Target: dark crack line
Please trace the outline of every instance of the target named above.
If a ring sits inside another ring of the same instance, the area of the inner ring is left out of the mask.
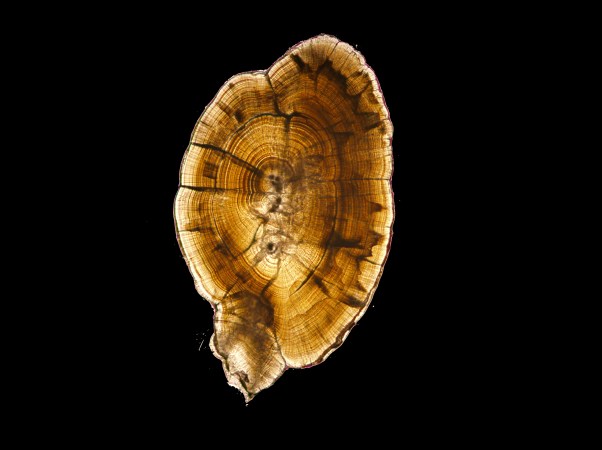
[[[330,281],[325,278],[323,278],[321,279],[322,283],[327,284],[334,287],[338,292],[342,294],[346,292],[344,286],[343,288],[340,284],[336,283]],[[333,296],[329,294],[330,299],[331,298],[335,298]]]
[[[265,294],[267,290],[272,285],[279,275],[279,273],[281,269],[281,260],[279,257],[278,260],[277,269],[275,275],[271,277],[262,290],[260,295],[263,297]]]
[[[244,256],[253,246],[257,241],[257,235],[261,227],[264,226],[264,223],[260,223],[257,228],[251,242],[246,248],[241,251],[238,257]]]
[[[322,253],[318,262],[314,266],[314,267],[306,278],[302,283],[293,293],[293,295],[301,289],[309,280],[315,273],[316,270],[319,269],[327,253],[330,249],[327,244],[323,249]],[[331,235],[328,241],[329,244],[336,225],[336,221],[334,221],[333,226],[331,231]],[[308,267],[297,258],[306,269]],[[335,198],[335,208],[337,208],[337,202]]]
[[[327,195],[317,193],[311,194],[307,194],[308,197],[315,197],[321,199],[344,198],[357,198],[366,197],[370,198],[375,196],[377,194],[370,192],[366,193],[362,193],[342,194],[335,194],[331,195],[325,194]],[[333,183],[337,183],[334,180]]]
[[[292,295],[293,295],[301,289],[309,280],[315,273],[315,272],[318,267],[316,266],[313,270],[312,268],[307,276],[298,288],[294,291]],[[304,265],[306,264],[301,263],[301,265],[308,269],[308,267]]]
[[[261,176],[262,172],[261,170],[246,161],[231,153],[215,145],[192,142],[191,141],[190,145],[211,150],[220,153],[229,157],[237,164],[245,168],[256,175]]]
[[[362,261],[366,262],[372,265],[379,266],[377,267],[382,267],[383,265],[365,258],[362,258]]]
[[[266,113],[259,113],[251,117],[236,129],[232,134],[236,134],[242,130],[252,121],[258,118],[263,117],[269,116],[274,117],[283,117],[286,121],[287,124],[289,124],[293,117],[298,117],[303,115],[296,112],[289,114],[284,114],[280,112],[274,113],[264,112]]]
[[[233,287],[237,286],[240,282],[242,280],[238,279],[227,289],[222,297],[222,302],[225,302],[227,297],[231,294],[229,293],[235,288]]]
[[[237,188],[227,188],[205,187],[201,187],[185,185],[181,185],[178,187],[188,189],[199,192],[214,192],[218,193],[228,191],[233,191],[240,192],[244,190]]]
[[[277,95],[274,88],[271,80],[269,76],[268,71],[265,71],[265,76],[269,86],[273,93],[273,98],[274,108],[277,114],[282,114],[282,112],[279,106],[277,99]]]
[[[334,183],[338,182],[355,181],[391,181],[391,179],[389,178],[348,178],[344,179],[328,180],[322,180],[321,181],[319,177],[305,177],[317,183],[324,183],[329,182]]]

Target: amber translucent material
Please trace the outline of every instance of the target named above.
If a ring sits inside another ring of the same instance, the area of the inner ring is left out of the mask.
[[[197,122],[181,166],[180,185],[175,202],[175,219],[179,243],[199,293],[213,305],[215,312],[211,349],[222,362],[229,383],[240,390],[247,400],[274,383],[287,368],[301,368],[318,364],[339,347],[366,310],[378,284],[389,249],[394,210],[392,189],[392,126],[376,77],[362,56],[349,45],[325,34],[295,45],[268,70],[235,75],[220,90]]]

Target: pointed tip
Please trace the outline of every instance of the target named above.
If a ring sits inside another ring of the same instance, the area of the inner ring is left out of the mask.
[[[245,402],[246,406],[253,400],[256,394],[250,393],[244,390],[240,392],[244,393],[243,394],[245,399]]]

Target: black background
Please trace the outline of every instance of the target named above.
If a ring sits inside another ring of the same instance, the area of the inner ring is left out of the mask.
[[[475,44],[474,36],[454,27],[438,28],[426,20],[417,24],[408,19],[396,26],[364,28],[349,26],[274,26],[269,33],[257,28],[194,27],[185,29],[146,25],[130,29],[128,23],[102,30],[82,57],[81,74],[92,75],[83,101],[97,105],[100,113],[87,120],[86,138],[102,149],[102,158],[89,162],[102,176],[97,219],[105,230],[93,236],[107,262],[99,257],[100,273],[89,274],[87,293],[104,298],[94,305],[95,325],[102,316],[103,324],[86,333],[99,347],[98,353],[90,351],[89,373],[102,381],[91,381],[82,394],[84,403],[98,403],[126,427],[134,422],[196,424],[224,420],[263,420],[291,426],[306,421],[326,427],[334,420],[342,420],[348,428],[372,426],[426,430],[433,426],[448,434],[476,426],[485,427],[493,420],[514,376],[498,362],[506,356],[491,332],[499,323],[503,287],[490,281],[493,270],[485,254],[491,251],[491,237],[486,230],[493,216],[484,212],[489,194],[477,190],[479,180],[488,177],[489,160],[482,158],[483,135],[488,126],[484,104],[492,99],[486,75],[493,70],[484,53],[497,50]],[[212,332],[212,308],[197,293],[176,241],[172,212],[180,164],[194,125],[205,107],[228,78],[243,71],[266,69],[297,42],[322,33],[332,34],[358,48],[377,75],[394,125],[394,189],[396,214],[391,252],[371,306],[341,347],[322,364],[307,370],[289,370],[270,388],[262,392],[247,406],[238,390],[228,386],[220,363],[207,346]]]

